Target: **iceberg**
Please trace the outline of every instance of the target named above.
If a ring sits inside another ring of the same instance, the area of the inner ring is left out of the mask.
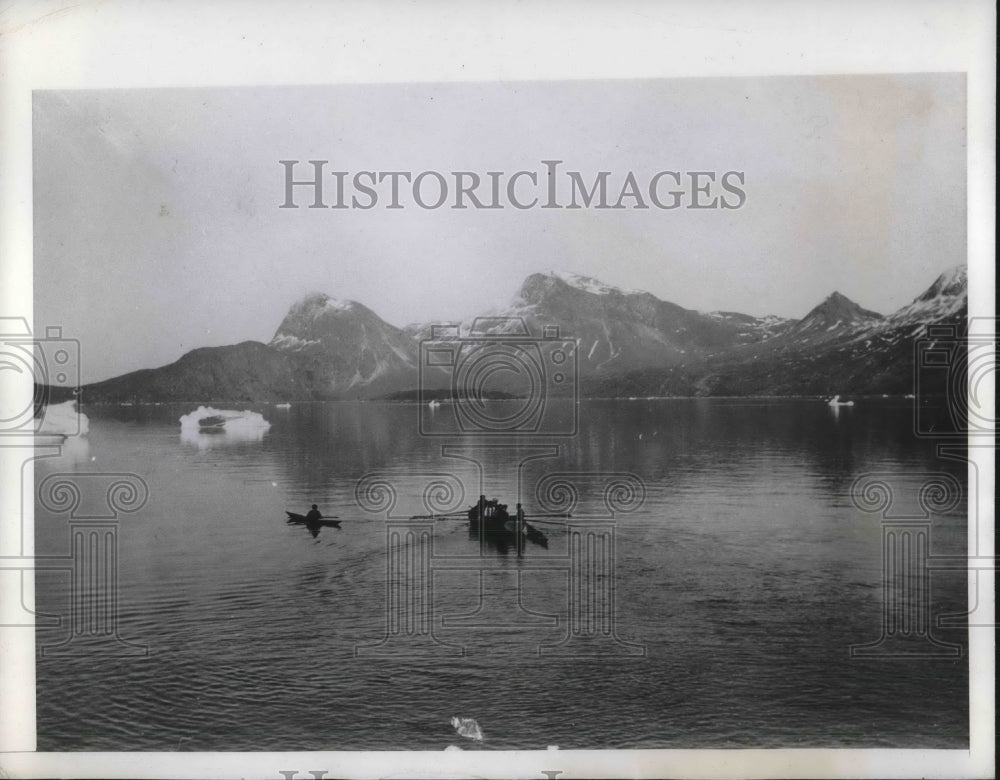
[[[200,450],[220,444],[261,441],[271,425],[261,414],[247,410],[220,410],[212,407],[200,406],[196,410],[179,418],[182,441],[197,445]]]
[[[86,415],[76,409],[76,400],[72,400],[57,404],[50,404],[41,411],[41,423],[37,430],[40,435],[60,435],[68,437],[78,435],[86,435],[89,431],[89,421]]]
[[[453,717],[450,722],[459,735],[477,741],[482,741],[484,737],[481,728],[475,719],[471,718],[465,718]]]

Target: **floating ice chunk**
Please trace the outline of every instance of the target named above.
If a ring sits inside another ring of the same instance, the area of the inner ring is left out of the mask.
[[[86,415],[76,410],[76,400],[71,400],[58,404],[51,404],[42,410],[41,424],[38,430],[40,434],[50,435],[55,434],[66,436],[85,435],[89,432],[89,421]]]
[[[475,719],[469,718],[452,717],[451,723],[459,735],[477,741],[482,741],[484,737],[479,725]]]
[[[76,464],[94,461],[96,458],[90,454],[90,446],[88,437],[76,435],[66,437],[59,449],[58,457],[59,461],[65,464]]]
[[[223,429],[228,433],[244,430],[268,430],[271,424],[259,413],[250,411],[221,410],[211,407],[199,406],[197,410],[179,418],[182,430],[189,429],[203,430]]]
[[[182,441],[194,444],[203,449],[220,444],[229,444],[239,442],[261,441],[271,425],[261,414],[251,411],[221,410],[211,407],[199,406],[197,410],[179,418]]]

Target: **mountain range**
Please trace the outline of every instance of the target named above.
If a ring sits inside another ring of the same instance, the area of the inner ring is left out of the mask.
[[[801,319],[759,317],[733,312],[697,312],[639,290],[620,289],[592,278],[560,272],[531,274],[508,306],[486,312],[473,323],[453,325],[450,339],[468,344],[470,338],[517,334],[521,326],[538,339],[558,326],[558,338],[574,341],[582,397],[755,395],[902,394],[913,392],[914,343],[934,324],[963,328],[967,315],[967,279],[964,265],[942,274],[916,300],[887,316],[867,310],[835,291]],[[83,402],[163,402],[178,401],[279,402],[414,396],[420,377],[421,345],[441,322],[415,323],[401,329],[390,325],[364,304],[313,292],[292,305],[268,344],[248,340],[236,345],[195,349],[169,365],[134,372],[82,387]],[[423,383],[448,394],[455,368],[424,366]],[[504,390],[501,371],[495,389]]]

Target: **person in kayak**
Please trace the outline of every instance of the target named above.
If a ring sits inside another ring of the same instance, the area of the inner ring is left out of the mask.
[[[310,511],[306,514],[305,518],[308,523],[315,523],[319,521],[322,517],[321,513],[320,513],[316,504],[313,504]]]

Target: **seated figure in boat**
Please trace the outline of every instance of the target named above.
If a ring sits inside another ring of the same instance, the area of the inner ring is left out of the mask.
[[[509,518],[507,511],[507,505],[500,504],[496,498],[488,501],[482,500],[479,504],[473,505],[470,509],[468,515],[471,524],[478,524],[481,519],[486,526],[502,526]],[[482,519],[480,516],[480,503],[482,508]]]

